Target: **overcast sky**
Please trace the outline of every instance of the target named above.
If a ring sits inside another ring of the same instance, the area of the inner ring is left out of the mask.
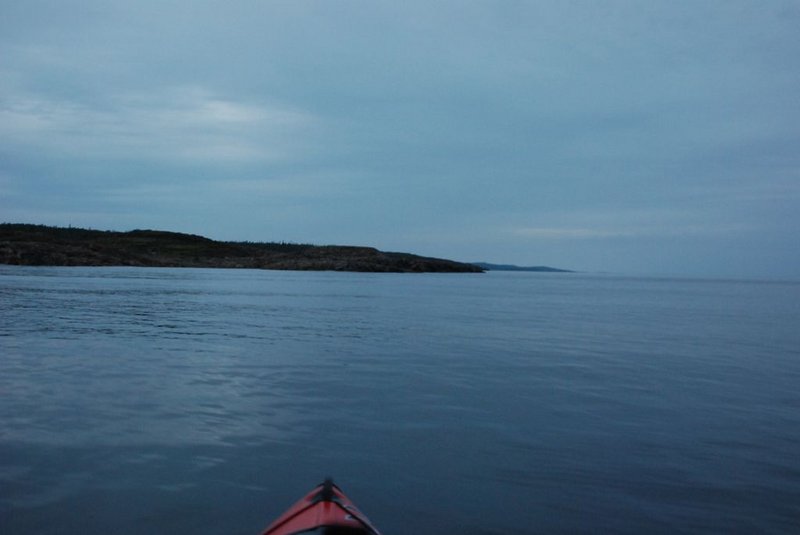
[[[796,1],[456,1],[452,2],[408,1],[65,1],[0,0],[0,220],[119,230],[150,228],[196,233],[217,239],[365,245],[461,260],[557,266],[585,271],[731,277],[800,277],[800,3]]]

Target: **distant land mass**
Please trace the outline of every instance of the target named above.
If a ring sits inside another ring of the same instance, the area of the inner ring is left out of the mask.
[[[371,247],[302,244],[271,242],[267,243],[215,241],[202,236],[157,230],[135,230],[127,232],[106,231],[38,225],[5,223],[0,225],[0,264],[38,266],[121,266],[241,268],[284,270],[373,272],[432,272],[475,273],[484,272],[481,267],[471,264],[395,252],[383,252]]]
[[[483,262],[474,262],[473,265],[477,266],[486,271],[514,271],[537,272],[566,273],[573,273],[574,271],[544,266],[520,266],[504,264],[494,264]]]

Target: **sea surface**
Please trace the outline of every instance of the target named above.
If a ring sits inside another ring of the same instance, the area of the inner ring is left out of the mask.
[[[121,268],[36,268],[0,266],[0,534],[258,534],[272,519],[329,474],[386,535],[496,535],[554,533],[800,533],[800,283],[729,281],[532,273],[442,274],[370,274],[236,270]]]

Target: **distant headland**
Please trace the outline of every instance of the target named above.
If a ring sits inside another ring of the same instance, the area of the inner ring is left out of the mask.
[[[304,244],[271,242],[265,243],[216,241],[202,236],[157,230],[136,230],[125,232],[56,227],[40,225],[2,223],[0,227],[0,264],[39,266],[119,266],[174,267],[248,268],[282,270],[375,272],[430,272],[475,273],[483,272],[484,268],[471,264],[395,252],[383,252],[370,247],[327,245],[323,246]]]
[[[536,272],[561,273],[574,273],[574,271],[544,266],[521,266],[505,264],[494,264],[483,262],[473,262],[472,264],[479,267],[484,270],[489,271],[513,271]]]

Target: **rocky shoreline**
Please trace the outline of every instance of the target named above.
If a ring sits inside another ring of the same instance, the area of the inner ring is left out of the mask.
[[[0,225],[0,264],[39,266],[119,266],[239,268],[316,271],[389,272],[425,272],[478,273],[484,271],[479,266],[444,259],[424,257],[406,253],[385,252],[369,247],[280,243],[225,242],[215,241],[201,236],[156,230],[139,230],[121,232],[7,223]]]

